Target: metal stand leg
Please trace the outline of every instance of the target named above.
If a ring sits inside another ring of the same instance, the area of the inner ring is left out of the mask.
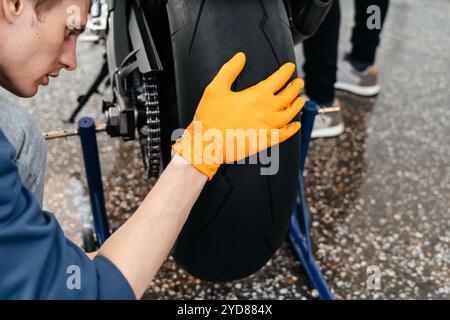
[[[296,204],[291,223],[289,227],[289,237],[295,252],[305,270],[307,275],[313,286],[319,293],[320,299],[327,300],[332,300],[334,297],[323,276],[314,258],[312,249],[309,224],[310,213],[307,205],[303,185],[302,176],[304,169],[308,149],[311,138],[311,134],[315,117],[318,113],[318,109],[316,104],[312,102],[308,102],[304,107],[302,116],[301,149],[301,156],[300,171],[298,185],[301,202]],[[299,228],[301,224],[303,228]]]
[[[98,88],[105,78],[107,77],[108,73],[108,65],[106,61],[106,59],[99,74],[94,82],[85,94],[80,96],[78,99],[78,105],[72,113],[68,120],[64,121],[70,123],[74,123],[76,117],[86,104],[89,100],[93,94],[98,93]]]
[[[110,235],[110,231],[106,213],[101,172],[96,134],[96,128],[94,120],[91,118],[82,118],[78,123],[78,132],[81,142],[86,173],[89,191],[95,230],[97,238],[98,247],[102,245]]]

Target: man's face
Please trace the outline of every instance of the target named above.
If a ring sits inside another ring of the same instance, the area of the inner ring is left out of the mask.
[[[83,31],[86,24],[90,0],[64,0],[47,10],[42,10],[37,16],[33,0],[0,0],[0,85],[20,97],[31,97],[36,94],[40,85],[48,85],[50,77],[56,77],[63,68],[70,71],[77,67],[76,50],[77,36]]]

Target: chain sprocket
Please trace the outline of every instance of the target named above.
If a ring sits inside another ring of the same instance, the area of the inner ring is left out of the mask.
[[[152,183],[158,179],[161,173],[162,163],[161,136],[160,107],[159,103],[158,86],[157,78],[154,76],[144,76],[144,80],[142,85],[139,89],[138,100],[142,107],[137,116],[142,118],[138,120],[139,139],[145,168],[147,172],[148,176]],[[139,123],[143,124],[139,127]]]

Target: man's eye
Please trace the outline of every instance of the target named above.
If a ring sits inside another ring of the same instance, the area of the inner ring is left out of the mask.
[[[66,39],[70,38],[72,36],[76,35],[76,33],[74,29],[66,29]]]

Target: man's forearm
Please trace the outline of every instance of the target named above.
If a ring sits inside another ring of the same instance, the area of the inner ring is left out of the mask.
[[[107,240],[98,253],[112,261],[126,277],[138,298],[142,296],[169,253],[194,204],[201,192],[207,180],[206,176],[185,161],[182,157],[176,154],[174,158],[136,212],[128,221]]]

